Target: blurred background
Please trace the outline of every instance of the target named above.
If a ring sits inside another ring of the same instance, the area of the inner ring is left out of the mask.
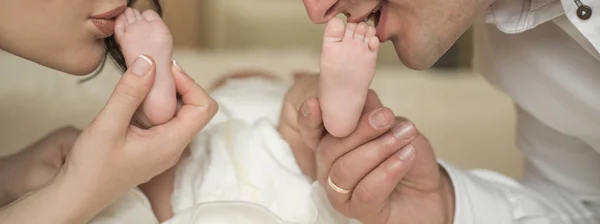
[[[308,18],[301,0],[183,0],[176,1],[164,1],[165,19],[169,25],[175,37],[175,44],[180,48],[193,48],[206,50],[239,49],[278,49],[301,48],[308,49],[316,53],[320,52],[321,40],[324,24],[314,25]],[[469,68],[471,64],[472,38],[472,33],[470,29],[437,63],[434,68],[446,69]],[[399,65],[400,63],[390,42],[382,45],[378,65],[382,66]],[[345,22],[345,17],[340,16]]]
[[[429,138],[438,156],[464,169],[481,168],[492,169],[513,177],[521,176],[522,160],[514,145],[514,132],[515,121],[512,103],[508,97],[491,86],[471,69],[472,32],[468,31],[438,62],[433,68],[425,71],[412,71],[403,66],[398,60],[391,44],[386,42],[381,48],[377,73],[371,87],[377,91],[383,103],[398,115],[407,117],[414,122],[423,134]],[[300,0],[178,0],[164,2],[165,20],[174,36],[175,46],[174,57],[198,83],[206,87],[223,75],[242,70],[261,70],[278,76],[289,83],[292,73],[300,71],[317,71],[324,25],[315,25],[311,23]],[[82,128],[92,120],[105,103],[121,73],[109,63],[99,76],[82,84],[78,83],[83,77],[68,76],[0,51],[0,97],[0,141],[2,145],[0,155],[19,150],[53,129],[66,125],[72,125]]]

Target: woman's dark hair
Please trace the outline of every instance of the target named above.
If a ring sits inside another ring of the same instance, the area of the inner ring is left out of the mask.
[[[127,71],[127,66],[122,52],[120,47],[116,41],[114,35],[104,39],[106,51],[106,54],[99,68],[95,73],[88,77],[80,81],[80,83],[87,81],[91,79],[101,73],[106,63],[107,56],[109,57],[117,67],[117,68],[123,72]],[[163,13],[162,7],[159,0],[147,0],[151,4],[151,8],[156,11],[158,15],[162,17]],[[127,3],[128,7],[129,7],[136,3],[136,0],[128,0]]]

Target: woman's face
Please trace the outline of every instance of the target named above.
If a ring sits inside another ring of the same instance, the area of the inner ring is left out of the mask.
[[[125,10],[126,0],[0,0],[0,48],[11,53],[51,68],[75,75],[83,75],[91,73],[99,66],[105,53],[103,38],[112,35],[114,26],[111,19],[117,16]]]

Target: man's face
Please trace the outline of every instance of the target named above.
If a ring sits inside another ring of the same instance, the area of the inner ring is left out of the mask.
[[[350,22],[359,22],[369,18],[375,20],[377,35],[381,42],[392,40],[399,58],[407,66],[414,69],[426,69],[433,65],[466,30],[472,23],[477,13],[483,11],[491,4],[493,0],[302,0],[310,18],[314,23],[324,23],[341,13],[345,14]]]

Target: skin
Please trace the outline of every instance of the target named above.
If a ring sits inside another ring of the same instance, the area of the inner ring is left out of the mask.
[[[303,173],[317,181],[324,187],[330,202],[334,208],[344,215],[367,224],[374,223],[422,223],[431,224],[452,223],[454,207],[453,190],[447,175],[437,164],[433,150],[427,139],[417,131],[413,123],[401,117],[396,117],[390,109],[384,107],[373,90],[368,93],[366,103],[358,125],[355,131],[347,137],[338,138],[325,131],[318,101],[316,97],[318,76],[307,76],[297,81],[291,88],[286,96],[278,129],[289,144]],[[353,190],[348,194],[341,194],[332,190],[328,185],[328,176],[340,187]],[[403,159],[399,158],[410,146],[416,150],[413,155]],[[376,123],[374,114],[384,114],[383,119]],[[408,127],[401,135],[397,130],[403,126]]]
[[[468,28],[481,13],[496,0],[388,0],[384,2],[387,8],[387,13],[385,29],[377,35],[381,42],[392,41],[399,58],[407,67],[414,69],[427,69],[435,63]],[[310,19],[315,23],[326,23],[338,14],[342,13],[348,15],[348,22],[360,22],[367,13],[371,12],[379,4],[381,0],[303,0],[305,6]]]
[[[181,70],[173,68],[174,78],[178,92],[182,95],[183,105],[173,119],[165,124],[145,130],[129,124],[133,115],[151,89],[155,75],[155,67],[149,67],[143,76],[131,71],[125,73],[105,106],[99,114],[82,132],[75,141],[74,145],[65,162],[54,179],[36,191],[30,192],[11,204],[0,209],[0,223],[86,223],[117,198],[141,183],[145,183],[155,176],[174,166],[181,156],[185,148],[214,115],[217,109],[216,103],[188,76]],[[58,208],[55,204],[62,204]]]
[[[325,187],[329,200],[336,210],[347,216],[369,223],[452,223],[454,218],[454,191],[448,175],[438,165],[431,146],[424,137],[417,132],[412,141],[395,146],[399,154],[410,145],[416,148],[415,157],[404,162],[387,154],[386,149],[391,144],[388,136],[393,127],[407,120],[394,116],[389,110],[385,125],[374,125],[372,114],[386,109],[378,100],[368,99],[358,126],[354,132],[345,138],[336,138],[326,132],[323,125],[320,107],[315,97],[304,95],[291,100],[288,113],[297,118],[296,140],[292,145],[295,151],[313,151],[316,158],[315,168],[306,170],[311,174]],[[407,67],[414,69],[426,69],[432,66],[467,29],[481,13],[483,13],[495,0],[388,0],[383,3],[387,11],[383,18],[385,25],[376,33],[381,42],[392,41],[399,58]],[[326,23],[340,13],[346,14],[349,22],[359,22],[379,4],[380,0],[302,0],[310,18],[315,23]],[[351,194],[341,194],[328,187],[328,176],[340,187],[351,190]]]
[[[53,131],[17,153],[0,159],[0,182],[4,183],[0,189],[0,207],[4,206],[26,194],[28,192],[35,191],[54,178],[61,168],[66,156],[71,150],[76,139],[81,131],[73,127],[65,127]]]
[[[0,4],[0,29],[0,48],[13,54],[17,55],[53,69],[76,75],[85,75],[91,73],[98,67],[105,52],[102,34],[97,32],[95,26],[89,18],[126,4],[126,0],[26,0],[22,1],[16,0],[3,0]]]
[[[216,102],[179,67],[173,64],[171,68],[176,90],[182,100],[179,110],[172,119],[161,125],[142,129],[132,125],[132,120],[143,100],[147,97],[154,83],[156,67],[152,57],[148,57],[151,63],[137,58],[123,75],[105,106],[86,128],[80,131],[72,128],[61,129],[48,135],[17,154],[0,159],[0,218],[0,223],[86,223],[117,198],[129,190],[174,166],[193,137],[201,130],[217,111]],[[126,0],[1,0],[0,5],[0,49],[42,65],[74,75],[88,74],[97,68],[105,54],[103,40],[106,35],[99,31],[90,20],[91,16],[106,12],[126,4]]]

